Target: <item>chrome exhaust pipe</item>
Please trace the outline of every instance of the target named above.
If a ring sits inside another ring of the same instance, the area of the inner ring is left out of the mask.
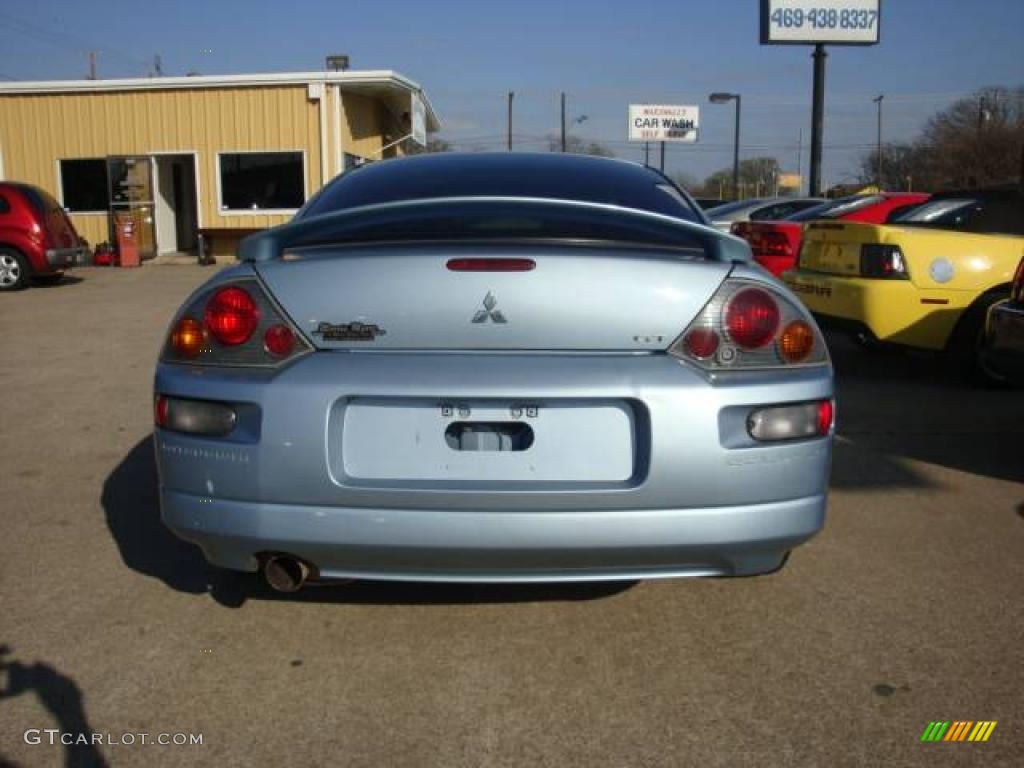
[[[302,588],[310,575],[310,567],[298,558],[283,554],[281,555],[271,555],[265,558],[263,565],[263,575],[268,585],[276,591],[287,593],[295,592]]]

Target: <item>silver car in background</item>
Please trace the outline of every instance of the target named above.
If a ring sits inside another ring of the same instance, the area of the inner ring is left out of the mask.
[[[177,535],[200,546],[211,564],[241,571],[262,570],[271,587],[294,591],[308,579],[352,578],[492,582],[626,579],[766,573],[780,568],[788,552],[823,526],[833,427],[833,381],[828,351],[812,317],[783,285],[752,264],[747,244],[711,228],[688,196],[657,171],[622,161],[577,156],[508,154],[430,155],[365,165],[330,182],[290,223],[245,240],[238,264],[219,273],[187,299],[171,324],[155,376],[155,437],[163,521]]]
[[[798,212],[825,202],[824,198],[810,197],[771,197],[769,198],[754,198],[732,202],[706,209],[704,213],[714,227],[720,231],[729,232],[733,223],[747,221],[780,220]]]

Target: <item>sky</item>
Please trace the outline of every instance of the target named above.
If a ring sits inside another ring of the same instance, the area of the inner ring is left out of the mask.
[[[807,172],[810,134],[811,46],[760,46],[757,0],[712,0],[548,2],[475,0],[365,1],[166,0],[152,3],[75,0],[0,1],[0,80],[76,79],[87,75],[89,50],[99,51],[100,77],[148,76],[159,54],[164,75],[180,75],[194,69],[204,74],[321,70],[326,54],[348,53],[353,69],[394,69],[421,84],[444,125],[440,135],[462,150],[505,149],[507,91],[514,91],[513,140],[516,150],[546,150],[546,137],[559,131],[559,93],[567,93],[569,118],[587,117],[572,129],[585,140],[604,143],[620,157],[642,160],[643,146],[626,141],[626,112],[629,102],[700,105],[701,137],[696,144],[668,146],[666,170],[701,178],[732,163],[734,106],[708,104],[712,90],[742,94],[741,157],[777,156],[784,170]],[[882,93],[884,140],[913,139],[930,115],[980,87],[1024,85],[1024,0],[882,0],[881,43],[875,47],[828,47],[823,169],[824,185],[852,181],[861,156],[875,146],[877,113],[872,98]]]

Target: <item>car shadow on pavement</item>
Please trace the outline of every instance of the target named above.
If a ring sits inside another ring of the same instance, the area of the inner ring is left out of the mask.
[[[902,459],[909,459],[983,476],[1024,483],[1024,462],[1020,461],[1019,437],[1024,433],[1024,395],[1020,390],[979,388],[959,381],[948,370],[939,356],[894,349],[864,350],[841,335],[830,335],[829,344],[835,368],[837,405],[836,440],[832,480],[833,487],[861,489],[928,486],[934,483]]]
[[[91,741],[95,730],[87,720],[82,692],[74,680],[48,664],[39,661],[29,664],[5,658],[12,652],[9,646],[0,643],[0,671],[5,673],[6,681],[0,692],[0,704],[19,695],[34,692],[41,703],[56,721],[60,735],[54,735],[57,739],[66,734],[72,743],[65,745],[65,767],[100,768],[107,765],[102,755]],[[40,733],[34,734],[43,740],[41,744],[49,744],[50,735],[39,729]],[[0,766],[12,765],[0,754]],[[86,739],[78,739],[78,735],[84,735]]]
[[[148,436],[132,448],[105,480],[101,499],[109,529],[116,542],[125,565],[142,574],[159,579],[176,591],[194,594],[208,594],[225,607],[239,607],[248,599],[355,604],[451,604],[577,601],[604,598],[630,589],[636,581],[552,584],[450,584],[360,581],[311,585],[297,593],[284,594],[272,591],[256,575],[227,571],[209,566],[199,548],[174,536],[162,523],[159,516],[158,483],[152,437]]]

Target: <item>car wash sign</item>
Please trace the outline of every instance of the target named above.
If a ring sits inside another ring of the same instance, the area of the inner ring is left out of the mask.
[[[628,140],[636,142],[697,142],[699,127],[699,107],[682,105],[638,105],[630,104],[628,111]]]

